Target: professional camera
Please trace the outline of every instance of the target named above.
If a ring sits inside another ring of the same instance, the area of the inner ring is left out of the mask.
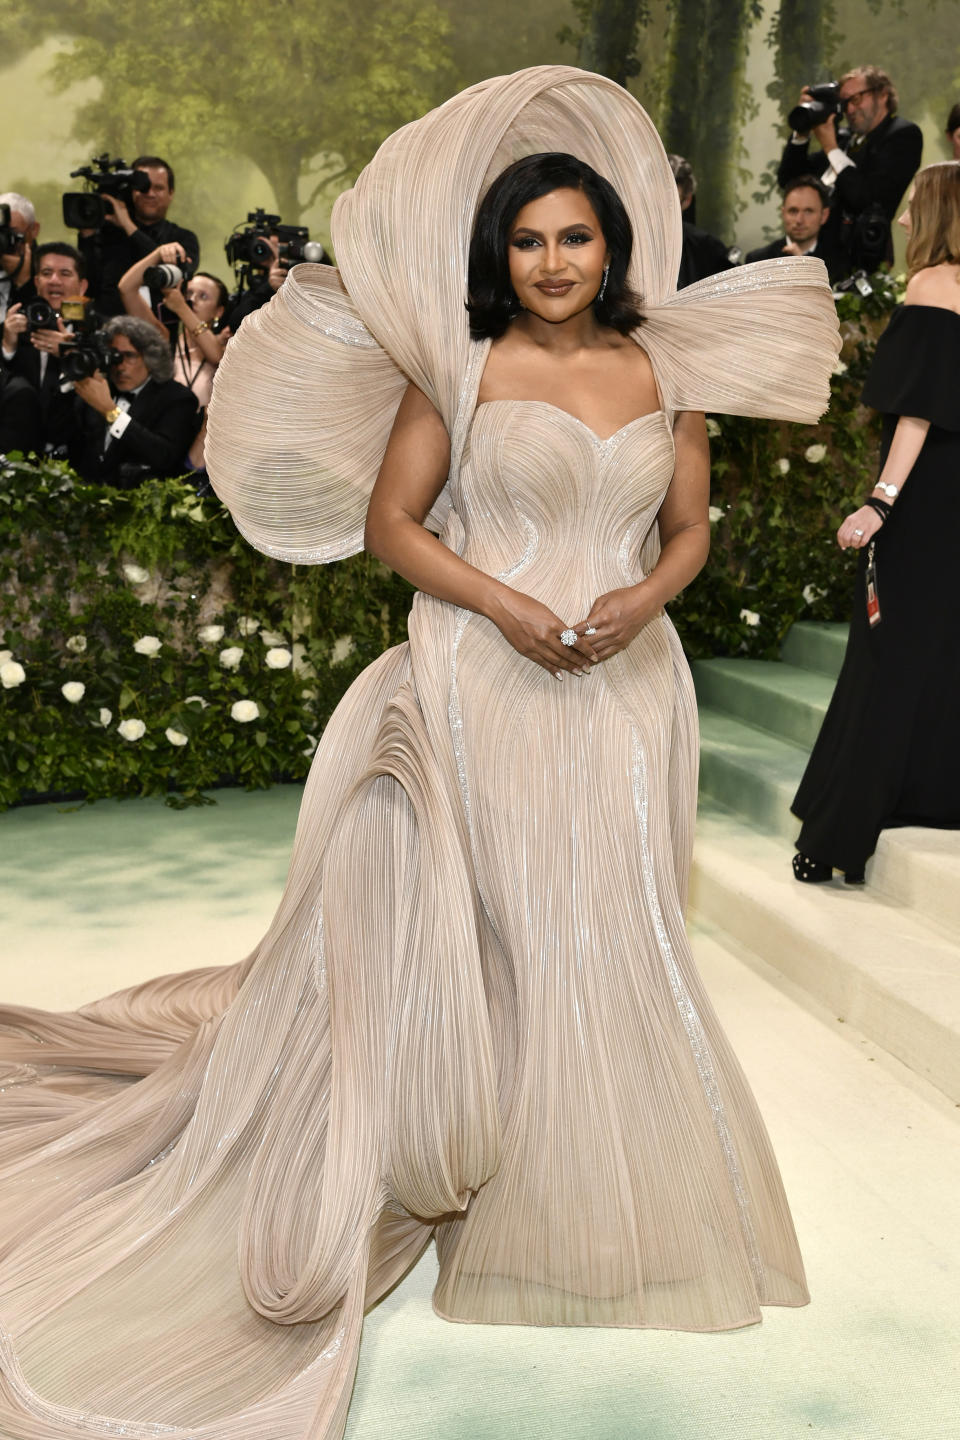
[[[9,205],[3,203],[0,207],[0,254],[9,255],[19,253],[25,238],[24,234],[14,229],[11,224],[11,210]]]
[[[143,282],[151,291],[162,291],[180,287],[184,280],[191,279],[196,269],[196,263],[188,258],[178,263],[160,263],[149,267],[144,271]]]
[[[22,308],[27,321],[27,332],[30,333],[41,330],[54,330],[58,329],[57,320],[57,313],[45,299],[38,299],[27,303]]]
[[[793,131],[799,134],[807,135],[816,127],[822,124],[831,116],[841,116],[844,112],[839,98],[840,84],[836,82],[826,82],[818,84],[812,84],[806,87],[812,99],[798,104],[788,115],[788,123]]]
[[[279,215],[269,214],[262,209],[248,213],[246,228],[236,227],[225,243],[227,261],[235,268],[257,268],[268,269],[273,263],[275,253],[269,238],[281,228]]]
[[[277,224],[275,231],[278,237],[278,258],[281,264],[292,265],[303,261],[321,263],[326,259],[326,253],[322,244],[318,241],[310,241],[308,227]]]
[[[60,353],[60,377],[62,386],[90,377],[97,371],[108,376],[112,368],[122,361],[122,357],[100,330],[87,334],[80,334],[71,344],[62,346]]]
[[[875,202],[856,215],[850,223],[849,253],[857,266],[872,272],[878,268],[887,257],[890,240],[890,225],[886,214],[880,202]],[[847,228],[847,219],[845,215],[843,229]]]
[[[134,194],[147,192],[150,188],[150,177],[145,171],[128,168],[122,159],[111,160],[108,153],[93,158],[91,165],[81,167],[71,172],[71,178],[82,178],[88,183],[85,192],[71,192],[63,196],[63,221],[66,226],[77,229],[97,229],[114,212],[102,197],[109,195],[131,208]]]

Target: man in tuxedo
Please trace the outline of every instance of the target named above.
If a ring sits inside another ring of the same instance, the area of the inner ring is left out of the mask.
[[[747,263],[775,258],[786,255],[799,256],[811,255],[823,260],[827,267],[829,280],[833,283],[845,274],[843,257],[829,244],[829,234],[824,231],[830,214],[827,190],[815,176],[807,175],[788,182],[780,211],[785,233],[767,245],[750,251],[745,258]]]
[[[51,242],[37,248],[34,282],[37,300],[47,304],[54,313],[54,323],[38,328],[28,323],[28,308],[17,301],[7,311],[2,330],[2,358],[4,371],[32,386],[38,393],[41,425],[40,448],[47,453],[65,453],[73,423],[73,397],[61,390],[60,359],[62,348],[70,343],[72,328],[63,319],[60,312],[64,302],[85,296],[87,287],[81,256],[72,246],[59,242]]]
[[[86,263],[91,292],[100,313],[111,316],[125,313],[117,283],[131,266],[161,245],[173,242],[181,243],[193,270],[199,263],[199,242],[194,232],[177,225],[165,218],[174,198],[174,173],[168,162],[157,156],[145,155],[135,160],[131,168],[145,172],[150,182],[149,190],[132,192],[132,212],[123,201],[108,195],[102,196],[112,213],[96,231],[80,231],[78,244]],[[173,316],[172,331],[176,331],[176,322]]]
[[[76,422],[70,445],[70,461],[85,480],[132,489],[149,477],[167,477],[185,474],[187,453],[201,425],[201,415],[193,392],[172,379],[172,356],[162,336],[152,322],[128,316],[110,318],[101,332],[113,352],[109,381],[99,372],[74,384],[77,398]]]
[[[781,189],[800,175],[814,173],[828,189],[832,200],[826,242],[845,256],[845,270],[874,269],[881,263],[893,261],[893,249],[890,228],[900,201],[919,166],[922,153],[921,128],[897,115],[898,95],[888,74],[874,66],[864,66],[843,76],[838,97],[850,129],[839,132],[833,114],[811,131],[822,150],[809,155],[809,135],[794,133],[784,149],[777,177]],[[802,100],[811,98],[805,89]]]

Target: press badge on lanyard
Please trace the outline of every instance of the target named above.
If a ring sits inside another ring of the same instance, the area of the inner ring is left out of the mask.
[[[878,625],[881,620],[881,614],[877,586],[877,576],[875,554],[875,542],[869,544],[866,572],[866,598],[868,619],[871,627]]]

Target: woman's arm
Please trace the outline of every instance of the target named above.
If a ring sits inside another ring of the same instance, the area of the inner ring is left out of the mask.
[[[606,593],[595,600],[588,616],[577,628],[580,634],[589,626],[594,627],[593,644],[601,659],[609,658],[629,645],[642,628],[701,571],[709,552],[710,532],[708,513],[709,497],[709,449],[704,414],[697,412],[681,412],[674,425],[675,473],[657,515],[662,551],[651,573],[638,584]]]
[[[563,671],[581,672],[595,656],[589,640],[572,647],[563,646],[558,636],[568,625],[543,605],[463,561],[422,526],[446,480],[450,461],[450,441],[440,415],[419,389],[410,384],[401,402],[367,512],[364,547],[420,590],[491,619],[518,652],[562,678]]]
[[[161,292],[164,305],[179,318],[186,332],[193,337],[204,359],[215,366],[219,365],[223,355],[228,335],[224,334],[215,334],[206,323],[200,323],[179,287]]]
[[[165,258],[163,252],[175,248],[182,254],[182,248],[178,245],[158,247],[136,262],[123,274],[118,283],[118,289],[126,311],[129,315],[148,321],[168,340],[169,334],[140,293],[144,275],[149,267],[161,262]]]
[[[927,436],[931,421],[915,417],[900,416],[894,434],[881,474],[872,494],[887,504],[896,503],[896,497],[891,497],[878,488],[882,485],[895,485],[901,492],[914,466]],[[836,535],[841,548],[861,548],[869,542],[885,522],[870,505],[865,504],[846,517]]]

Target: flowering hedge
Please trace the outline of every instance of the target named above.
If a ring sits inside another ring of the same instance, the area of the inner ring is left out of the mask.
[[[197,500],[179,481],[152,481],[129,493],[83,483],[60,462],[29,463],[11,457],[0,468],[0,809],[31,797],[164,794],[172,804],[203,803],[210,787],[226,782],[253,788],[305,776],[317,737],[347,684],[385,648],[404,639],[411,589],[376,560],[363,555],[329,567],[289,567],[260,556],[241,540],[217,499]],[[705,571],[670,608],[689,655],[738,654],[772,657],[795,618],[844,619],[849,611],[852,561],[835,547],[835,527],[874,479],[877,434],[874,420],[856,404],[874,340],[897,296],[895,284],[875,278],[874,295],[840,300],[845,344],[828,419],[815,428],[727,418],[709,419],[713,457],[712,554]]]

